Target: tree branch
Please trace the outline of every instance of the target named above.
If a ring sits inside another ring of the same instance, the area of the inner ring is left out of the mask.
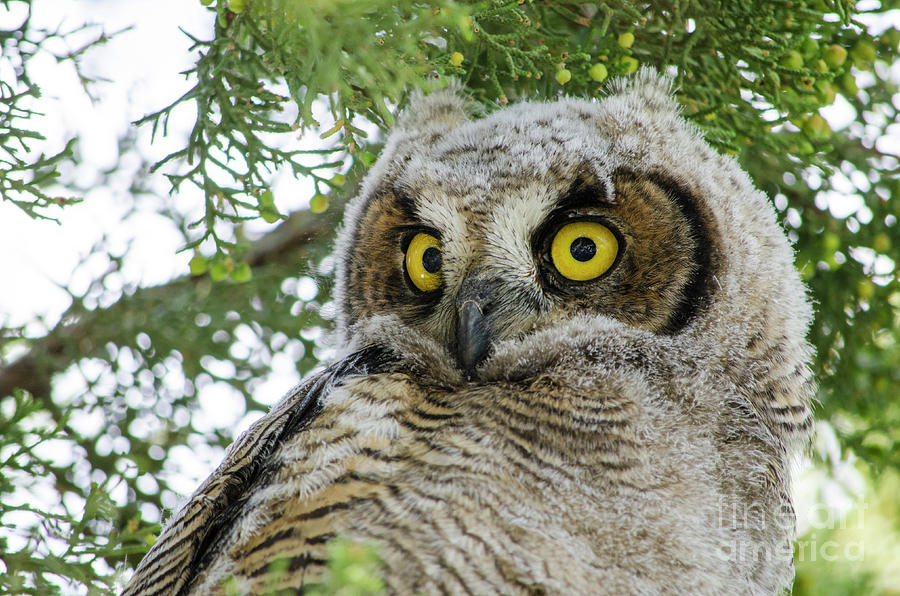
[[[182,294],[200,282],[208,283],[208,277],[187,275],[158,286],[140,288],[132,294],[122,296],[120,300],[108,307],[95,310],[85,310],[80,303],[75,303],[64,313],[59,322],[46,336],[30,340],[30,348],[28,353],[0,369],[0,396],[10,395],[14,389],[25,389],[39,399],[49,399],[52,376],[66,369],[72,362],[97,355],[111,341],[122,334],[126,313],[133,312],[133,304],[154,305],[168,305],[174,295]],[[252,267],[259,268],[303,263],[309,256],[309,249],[326,241],[332,236],[342,208],[335,204],[326,214],[317,215],[307,211],[294,212],[277,228],[255,241],[244,260]]]

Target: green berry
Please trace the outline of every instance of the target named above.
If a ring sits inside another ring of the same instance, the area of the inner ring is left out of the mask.
[[[795,50],[791,50],[782,56],[780,63],[785,67],[793,70],[797,70],[803,67],[803,58],[801,54]]]
[[[825,48],[822,54],[822,58],[830,68],[837,68],[844,64],[847,56],[847,50],[841,46],[836,44],[834,44]]]
[[[571,72],[567,69],[564,68],[557,71],[555,76],[558,83],[562,85],[568,82],[571,78]]]
[[[606,65],[599,63],[597,63],[590,67],[588,72],[591,79],[599,83],[604,81],[608,76],[608,71]]]
[[[811,140],[820,141],[827,139],[831,134],[831,130],[828,124],[823,117],[817,113],[812,115],[804,121],[801,127],[803,131]]]
[[[225,263],[221,260],[216,260],[211,266],[209,270],[210,276],[213,281],[222,281],[228,276],[229,272],[228,268]]]
[[[826,232],[823,237],[823,247],[826,253],[829,254],[833,253],[839,250],[841,246],[841,242],[840,237],[836,234],[832,232]]]
[[[900,42],[900,29],[892,28],[881,34],[880,39],[889,49],[891,51],[896,51]]]
[[[310,211],[314,213],[322,213],[327,210],[329,203],[327,196],[320,194],[315,194],[310,200]]]
[[[859,281],[857,285],[857,296],[863,301],[868,301],[875,295],[875,284],[867,278],[866,278]]]
[[[639,64],[638,60],[633,57],[629,56],[624,56],[619,59],[619,65],[622,70],[623,74],[630,74],[636,71]]]
[[[871,43],[864,41],[860,41],[849,51],[855,67],[862,68],[870,66],[876,57],[875,47]]]
[[[361,163],[366,167],[370,167],[374,164],[376,160],[376,156],[372,153],[367,151],[361,151],[358,153],[358,157]]]
[[[259,211],[260,215],[266,222],[271,223],[278,221],[281,217],[274,203],[274,196],[271,190],[267,190],[260,194],[258,201],[259,203]]]
[[[266,190],[260,194],[258,200],[260,207],[269,207],[274,206],[274,196],[271,190]]]
[[[459,52],[454,52],[450,58],[450,62],[453,66],[460,67],[464,60],[464,55]]]
[[[817,98],[821,101],[823,105],[831,105],[834,101],[836,95],[836,91],[830,81],[824,80],[820,80],[815,85]]]
[[[859,90],[855,77],[852,73],[845,73],[838,78],[838,83],[842,91],[849,96],[854,97],[858,94]]]
[[[890,251],[892,244],[890,237],[886,233],[881,232],[881,233],[876,234],[873,240],[872,245],[873,250],[879,253],[886,254]]]
[[[246,0],[229,0],[229,4],[228,9],[235,13],[240,13],[244,11],[246,7]]]
[[[201,275],[207,271],[209,267],[209,260],[201,254],[197,253],[192,258],[189,263],[189,266],[191,275]]]
[[[248,263],[242,262],[235,266],[230,275],[232,280],[239,283],[244,283],[250,281],[252,278],[252,270]]]
[[[818,54],[819,48],[818,43],[815,39],[807,38],[801,45],[801,51],[804,57],[812,57]]]
[[[630,32],[619,34],[617,42],[620,47],[625,48],[630,48],[633,44],[635,40],[634,34]]]

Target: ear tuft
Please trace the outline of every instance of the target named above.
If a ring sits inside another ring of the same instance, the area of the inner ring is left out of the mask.
[[[655,110],[660,110],[666,108],[679,111],[679,105],[674,98],[674,83],[671,77],[658,73],[655,68],[645,66],[632,76],[622,77],[613,80],[609,87],[609,96],[633,97],[637,103],[645,105]]]
[[[395,128],[407,132],[419,133],[432,132],[444,132],[452,129],[469,120],[476,107],[464,93],[462,83],[452,78],[448,86],[425,95],[421,90],[417,90],[412,93],[408,105],[399,116]]]

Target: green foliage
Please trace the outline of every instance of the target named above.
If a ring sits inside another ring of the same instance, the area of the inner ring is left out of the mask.
[[[420,47],[466,19],[466,12],[449,1],[427,6],[409,1],[338,1],[260,0],[245,4],[218,2],[215,37],[209,41],[192,39],[200,57],[190,73],[197,79],[194,88],[166,108],[139,121],[164,130],[171,112],[184,102],[192,102],[199,116],[186,146],[161,160],[155,168],[176,160],[187,163],[180,172],[168,174],[175,191],[187,181],[202,189],[206,199],[204,216],[191,224],[200,231],[188,244],[193,247],[211,238],[218,252],[241,251],[240,243],[216,233],[218,219],[233,223],[258,216],[272,222],[279,217],[267,182],[272,171],[289,167],[296,176],[311,179],[317,197],[341,186],[341,177],[351,155],[360,160],[360,142],[368,136],[356,121],[361,118],[387,128],[393,121],[391,106],[399,103],[405,91],[427,78],[430,68]],[[321,139],[335,138],[332,148],[305,150],[280,148],[311,127],[321,131]],[[326,101],[330,126],[324,131],[312,113],[315,100]],[[345,37],[345,42],[335,44],[335,30]]]
[[[877,141],[897,118],[888,66],[896,62],[900,31],[868,29],[894,2],[862,14],[849,1],[606,3],[586,4],[507,0],[418,2],[375,0],[204,0],[216,21],[208,39],[193,38],[196,63],[188,72],[193,88],[138,124],[161,136],[176,110],[194,109],[197,120],[183,146],[157,164],[177,191],[197,186],[204,197],[203,214],[182,226],[186,247],[193,251],[189,273],[162,286],[111,291],[125,256],[97,247],[111,267],[84,292],[72,292],[72,305],[56,326],[36,338],[19,329],[0,329],[0,524],[9,532],[1,539],[0,594],[111,591],[136,563],[159,527],[159,517],[188,489],[173,483],[184,448],[213,464],[234,433],[197,416],[199,398],[212,388],[238,398],[246,416],[259,415],[277,395],[261,396],[259,389],[280,361],[302,375],[317,366],[329,346],[320,339],[331,324],[329,246],[341,207],[380,148],[381,137],[412,88],[431,88],[456,78],[487,111],[517,100],[571,95],[598,98],[609,81],[647,64],[674,76],[683,110],[717,148],[736,156],[774,202],[797,249],[797,261],[817,305],[811,338],[818,351],[814,367],[820,382],[818,417],[833,423],[846,453],[856,453],[874,485],[900,470],[900,341],[900,290],[895,260],[900,242],[898,160]],[[57,183],[60,165],[72,159],[73,141],[60,153],[40,155],[40,116],[33,106],[39,91],[28,79],[28,60],[59,32],[33,31],[26,17],[16,30],[0,31],[1,64],[11,64],[18,78],[0,83],[0,195],[38,217],[70,201]],[[854,576],[809,560],[798,565],[797,593],[879,586],[874,567]],[[274,171],[286,171],[310,181],[309,210],[282,214],[272,183]],[[347,545],[335,558],[331,583],[377,578],[373,562]],[[830,131],[825,107],[847,103],[856,116],[848,126]],[[248,235],[244,223],[256,219],[280,225],[262,238]],[[52,508],[24,502],[22,492],[51,496]],[[77,69],[80,50],[56,57]],[[12,0],[3,5],[30,8],[31,1]],[[62,448],[68,458],[47,455]]]
[[[900,589],[900,572],[895,563],[900,557],[900,501],[896,498],[900,491],[900,475],[893,469],[881,475],[874,482],[870,497],[857,503],[844,513],[821,508],[814,512],[809,529],[799,538],[795,546],[795,559],[796,575],[794,592],[800,594],[815,594],[821,596],[841,596],[853,594],[897,594]]]
[[[370,545],[357,543],[343,538],[336,538],[328,544],[329,553],[325,579],[320,583],[309,586],[308,593],[312,596],[373,596],[385,593],[385,587],[381,575],[381,563],[376,549]]]
[[[4,8],[9,10],[11,20],[20,19],[14,28],[0,31],[0,68],[5,73],[0,83],[0,201],[9,201],[33,217],[52,218],[47,214],[54,206],[64,206],[79,202],[77,197],[51,191],[47,188],[59,182],[59,168],[62,163],[73,162],[75,139],[70,139],[61,150],[45,154],[37,149],[46,138],[35,124],[44,116],[33,107],[42,92],[29,75],[30,61],[40,53],[50,53],[57,62],[70,62],[78,72],[82,84],[87,85],[90,81],[79,72],[79,59],[90,49],[108,40],[108,36],[101,33],[75,49],[62,53],[52,53],[47,49],[54,41],[67,43],[90,27],[86,26],[66,32],[37,29],[31,26],[32,0],[4,1]],[[7,78],[7,73],[12,73],[13,77]]]
[[[343,537],[338,537],[328,542],[328,554],[324,577],[319,581],[304,584],[303,593],[312,596],[378,596],[386,593],[381,569],[382,565],[375,546],[370,544],[355,542]],[[297,589],[280,587],[290,562],[289,558],[273,560],[267,571],[263,592],[264,596],[293,596]],[[243,596],[245,592],[237,578],[230,576],[223,583],[226,596]]]
[[[27,528],[24,536],[16,536],[24,545],[12,548],[9,537],[0,537],[0,550],[3,554],[4,573],[0,575],[0,594],[37,595],[63,594],[79,587],[86,588],[89,594],[111,594],[117,577],[110,573],[109,564],[133,554],[143,554],[158,531],[158,526],[140,526],[138,519],[129,519],[120,527],[113,527],[121,512],[108,494],[109,482],[103,485],[91,484],[84,500],[74,509],[62,501],[50,510],[41,509],[22,499],[21,495],[48,489],[46,479],[58,470],[56,464],[44,454],[69,441],[67,414],[57,421],[48,416],[44,407],[25,391],[15,391],[13,395],[0,400],[0,434],[3,438],[3,448],[0,452],[0,496],[12,495],[22,502],[10,503],[5,500],[0,508],[0,517],[13,520],[16,514],[28,514],[37,521]],[[66,492],[63,486],[56,486],[60,493]]]

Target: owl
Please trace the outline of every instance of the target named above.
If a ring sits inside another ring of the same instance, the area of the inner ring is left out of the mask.
[[[615,84],[601,101],[524,102],[480,117],[457,86],[412,98],[347,212],[337,242],[336,304],[342,357],[299,385],[232,445],[224,461],[172,518],[125,588],[125,594],[210,594],[297,591],[323,580],[329,543],[337,537],[374,547],[389,594],[773,594],[789,586],[793,573],[791,544],[795,519],[790,496],[791,460],[811,432],[811,348],[805,339],[811,311],[786,238],[769,203],[732,158],[717,154],[679,113],[668,79],[644,70]]]

